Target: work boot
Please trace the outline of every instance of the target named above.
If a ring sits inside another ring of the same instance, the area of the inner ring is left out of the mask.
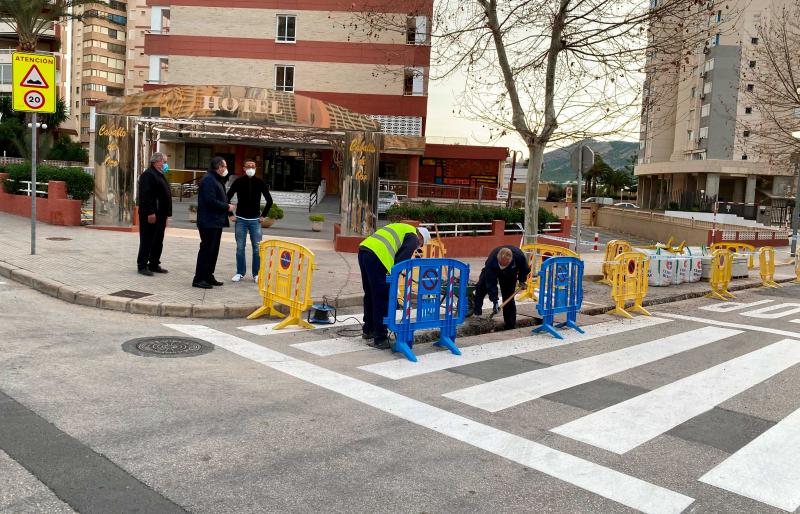
[[[382,350],[389,349],[391,346],[389,341],[387,337],[383,339],[376,339],[371,343],[369,345],[377,349]]]
[[[371,340],[375,337],[373,332],[368,332],[364,331],[366,332],[362,332],[362,339],[367,340]]]

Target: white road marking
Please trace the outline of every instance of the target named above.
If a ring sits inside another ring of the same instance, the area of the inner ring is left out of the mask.
[[[731,302],[720,302],[700,307],[701,310],[720,313],[726,313],[744,309],[748,307],[755,307],[755,306],[773,302],[774,300],[767,299],[767,300],[756,301],[751,303]]]
[[[360,337],[356,338],[337,338],[292,344],[291,346],[315,355],[323,357],[371,349],[367,344],[367,342]]]
[[[620,454],[625,453],[690,419],[711,409],[720,403],[760,383],[800,362],[800,340],[785,339],[778,342],[736,358],[636,397],[557,427],[550,431]]]
[[[659,316],[711,325],[736,329],[755,331],[800,339],[800,332],[795,332],[787,331],[754,325],[743,324],[727,322],[704,318],[694,317],[676,314],[658,312]]]
[[[455,414],[368,383],[286,355],[240,338],[199,325],[164,324],[169,328],[206,341],[265,366],[357,401],[384,412],[489,452],[642,512],[658,514],[678,514],[694,502],[692,498],[611,469]]]
[[[796,410],[777,424],[749,443],[699,479],[703,482],[793,513],[800,505],[800,467],[796,466],[800,458],[800,410]]]
[[[402,379],[473,363],[551,348],[648,327],[669,322],[669,320],[652,317],[641,316],[630,320],[617,320],[591,325],[584,327],[585,335],[573,330],[564,330],[560,332],[565,338],[558,340],[549,335],[535,335],[514,339],[481,344],[461,348],[462,356],[456,356],[447,351],[441,351],[418,356],[418,362],[414,363],[400,357],[388,361],[362,366],[358,368],[366,371],[392,379]]]
[[[776,319],[800,313],[800,303],[781,303],[746,312],[742,312],[741,315],[744,316],[765,319]]]
[[[598,355],[520,374],[448,393],[444,396],[490,412],[496,412],[559,391],[652,362],[742,333],[741,331],[712,327],[705,327],[699,329],[663,338]]]
[[[279,321],[273,323],[242,326],[237,329],[256,335],[263,336],[269,336],[279,334],[283,334],[291,332],[306,331],[310,330],[295,326],[290,326],[283,329],[275,330],[273,328],[281,322]],[[333,328],[358,324],[363,315],[360,314],[355,316],[346,315],[348,316],[342,320],[334,324],[327,324],[313,325],[313,330],[324,328]]]

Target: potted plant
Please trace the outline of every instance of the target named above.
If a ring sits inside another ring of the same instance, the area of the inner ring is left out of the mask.
[[[189,207],[189,221],[193,223],[197,223],[197,212],[198,208],[197,204],[190,204]]]
[[[284,218],[284,212],[281,208],[274,204],[270,208],[267,217],[261,224],[263,228],[268,228],[273,225],[275,221]]]
[[[320,214],[312,214],[308,216],[310,221],[311,221],[311,225],[312,231],[318,232],[322,231],[323,223],[325,220],[324,216]]]

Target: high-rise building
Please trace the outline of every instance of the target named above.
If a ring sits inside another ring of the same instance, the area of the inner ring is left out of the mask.
[[[793,0],[716,0],[698,6],[707,12],[707,41],[691,49],[677,39],[674,48],[650,54],[649,65],[656,59],[666,62],[681,62],[676,74],[652,73],[646,77],[638,163],[634,171],[639,180],[638,197],[641,206],[647,208],[692,207],[700,198],[753,205],[787,197],[792,194],[793,174],[788,158],[774,159],[760,153],[758,143],[747,128],[755,123],[758,113],[751,100],[753,69],[760,67],[758,27],[783,5],[787,5]]]

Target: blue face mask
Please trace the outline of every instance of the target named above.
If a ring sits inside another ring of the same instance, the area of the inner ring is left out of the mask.
[[[165,163],[163,164],[162,173],[166,174],[169,170],[169,166],[168,163]]]

